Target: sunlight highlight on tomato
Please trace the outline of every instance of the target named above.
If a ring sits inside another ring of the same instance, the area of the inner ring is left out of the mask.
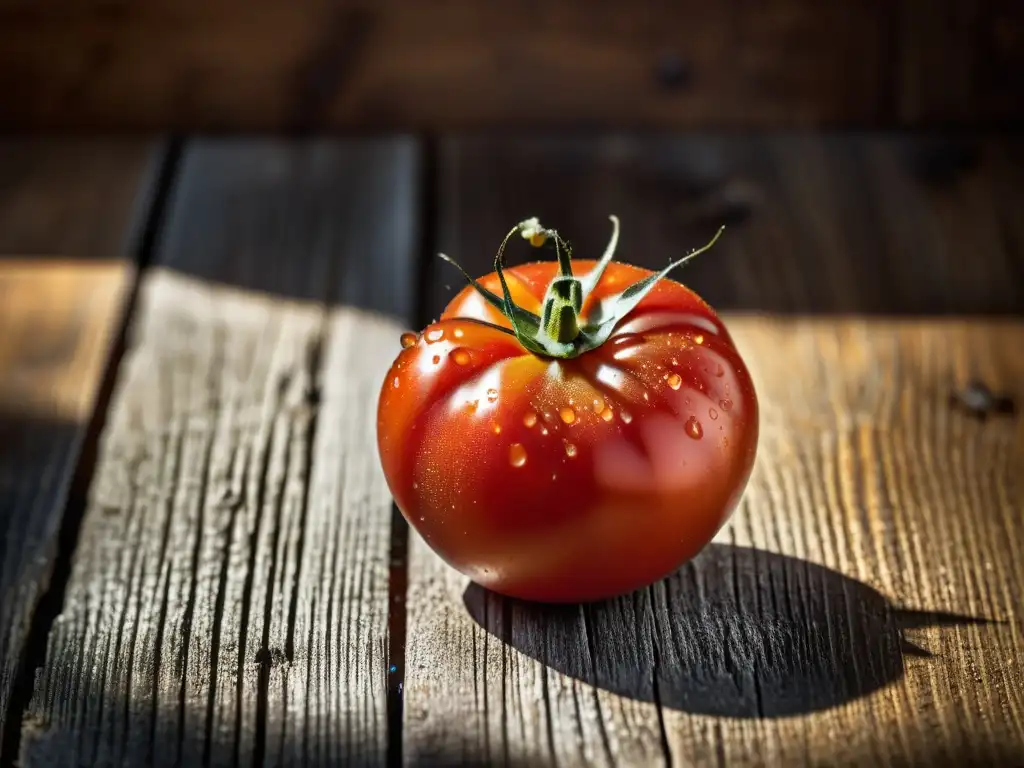
[[[665,276],[700,250],[659,273],[611,261],[618,238],[618,220],[608,250],[600,260],[573,260],[559,234],[530,219],[515,226],[501,245],[494,272],[471,282],[421,335],[402,335],[401,349],[382,386],[378,407],[378,448],[388,486],[407,521],[446,562],[483,586],[514,597],[551,602],[589,601],[626,593],[663,578],[699,552],[722,526],[737,505],[752,471],[758,438],[758,402],[749,374],[724,324],[699,295]],[[558,259],[503,269],[503,248],[517,232],[536,246],[553,245]]]

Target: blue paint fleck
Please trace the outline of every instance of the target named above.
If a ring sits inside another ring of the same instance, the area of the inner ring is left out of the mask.
[[[395,665],[391,665],[389,669],[389,672],[393,672],[392,673],[397,671],[397,666]]]

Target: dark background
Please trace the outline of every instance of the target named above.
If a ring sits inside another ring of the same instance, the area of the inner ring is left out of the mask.
[[[614,0],[483,2],[476,0],[78,0],[74,2],[0,1],[0,125],[8,129],[135,131],[497,131],[546,128],[766,129],[827,127],[893,129],[1017,128],[1024,113],[1024,4],[1017,0],[758,0],[621,2]]]

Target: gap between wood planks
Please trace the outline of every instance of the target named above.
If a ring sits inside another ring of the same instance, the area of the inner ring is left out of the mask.
[[[404,699],[407,629],[407,603],[409,564],[409,526],[397,506],[392,503],[390,551],[389,549],[387,720],[388,737],[386,759],[387,765],[396,768],[404,763],[403,741]],[[430,322],[431,293],[429,288],[433,283],[433,272],[436,268],[437,236],[437,141],[431,137],[420,136],[421,162],[419,167],[418,190],[420,238],[418,252],[418,274],[414,276],[414,283],[417,287],[412,323],[418,328]]]
[[[58,616],[63,610],[87,507],[90,486],[94,481],[103,436],[118,377],[122,375],[130,334],[139,313],[140,292],[152,270],[164,258],[159,253],[167,233],[174,225],[166,221],[172,213],[176,187],[184,172],[185,142],[180,139],[171,141],[159,157],[152,193],[139,201],[141,226],[130,250],[134,271],[114,332],[116,337],[103,370],[102,384],[79,457],[74,463],[74,484],[60,519],[60,541],[49,590],[33,618],[30,636],[9,711],[10,721],[21,726],[30,711],[37,672],[48,662],[49,642]],[[405,611],[408,529],[404,519],[393,507],[390,534],[390,557],[386,651],[388,668],[386,692],[387,764],[402,764],[402,694],[404,682]],[[433,204],[429,190],[434,186],[432,158],[419,155],[424,160],[414,177],[415,213],[424,212],[419,241],[412,255],[415,274],[404,276],[413,285],[425,285],[425,280],[417,280],[434,251]],[[261,647],[254,649],[259,667],[256,688],[253,757],[258,764],[268,753],[267,705],[270,680],[268,658],[267,623]],[[7,732],[0,756],[0,765],[15,761],[22,752],[26,729],[18,726]],[[252,598],[247,588],[243,610],[248,618],[271,596]],[[322,343],[308,355],[307,372],[316,380]],[[195,609],[195,594],[191,591],[185,611],[186,654],[188,649],[189,619]],[[412,314],[422,323],[428,295],[420,291]],[[288,607],[289,635],[291,640],[295,605]],[[316,412],[312,414],[310,440],[316,439]],[[218,621],[214,621],[212,643],[218,646]],[[179,704],[179,719],[185,700],[183,687]],[[162,620],[156,643],[161,645],[163,634]],[[210,758],[208,743],[203,759]],[[328,331],[324,314],[323,333]],[[207,734],[211,714],[207,711]],[[216,652],[212,672],[216,673]],[[326,283],[334,283],[327,274]]]

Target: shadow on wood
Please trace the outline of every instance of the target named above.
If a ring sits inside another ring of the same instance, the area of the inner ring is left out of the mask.
[[[89,680],[90,720],[77,727],[49,722],[30,714],[22,724],[21,765],[81,765],[104,766],[139,765],[218,765],[211,752],[233,755],[231,765],[248,765],[244,755],[252,749],[252,745],[233,742],[230,734],[218,732],[204,734],[202,729],[182,728],[178,703],[170,702],[157,706],[144,690],[128,696],[118,695],[103,698],[101,679]],[[331,743],[329,752],[312,750],[304,756],[311,764],[351,766],[357,768],[383,765],[383,756],[370,745],[351,742],[339,737]],[[264,765],[264,754],[268,764],[278,760],[276,749],[295,750],[299,739],[291,734],[283,744],[271,740],[269,734],[260,733],[254,765]],[[113,742],[96,738],[102,719],[115,722],[119,727],[118,740]],[[149,737],[152,732],[172,733],[178,740],[169,749],[156,749],[156,742]],[[283,762],[289,765],[306,764],[294,751]],[[332,727],[332,722],[317,723],[319,729],[326,731]],[[189,755],[203,755],[202,763],[190,761]]]
[[[416,251],[419,235],[417,197],[420,169],[419,145],[409,137],[386,137],[372,139],[314,139],[298,141],[253,138],[239,139],[209,138],[193,141],[186,147],[168,193],[167,215],[156,246],[154,263],[190,277],[280,297],[344,304],[406,318],[415,303]]]
[[[59,523],[59,516],[52,512],[58,505],[62,506],[71,464],[82,432],[80,425],[67,421],[0,413],[0,541],[4,542],[0,550],[0,736],[7,736],[9,705],[13,712],[22,702],[14,700],[18,682],[17,674],[32,623],[32,614],[49,583],[55,544],[53,527]]]
[[[654,270],[708,241],[721,224],[727,229],[713,249],[672,274],[720,310],[750,310],[780,314],[939,315],[1019,315],[1024,307],[1024,270],[1016,212],[1020,205],[1020,142],[1004,139],[795,133],[767,135],[677,134],[579,134],[445,137],[438,144],[438,247],[475,275],[490,273],[500,237],[517,221],[533,215],[568,239],[578,258],[599,258],[611,233],[607,215],[618,214],[623,224],[616,259]],[[432,259],[427,270],[433,286],[429,312],[436,315],[465,283],[456,271]],[[554,257],[548,249],[537,253],[521,242],[506,251],[508,266]]]
[[[903,676],[905,655],[930,656],[929,652],[905,640],[904,629],[982,622],[986,620],[896,608],[877,590],[830,569],[802,560],[751,548],[712,544],[692,561],[660,584],[615,600],[572,606],[543,605],[508,599],[472,583],[464,592],[464,603],[473,619],[489,632],[520,651],[562,673],[617,694],[692,713],[741,718],[769,718],[791,716],[834,707],[880,689]]]

